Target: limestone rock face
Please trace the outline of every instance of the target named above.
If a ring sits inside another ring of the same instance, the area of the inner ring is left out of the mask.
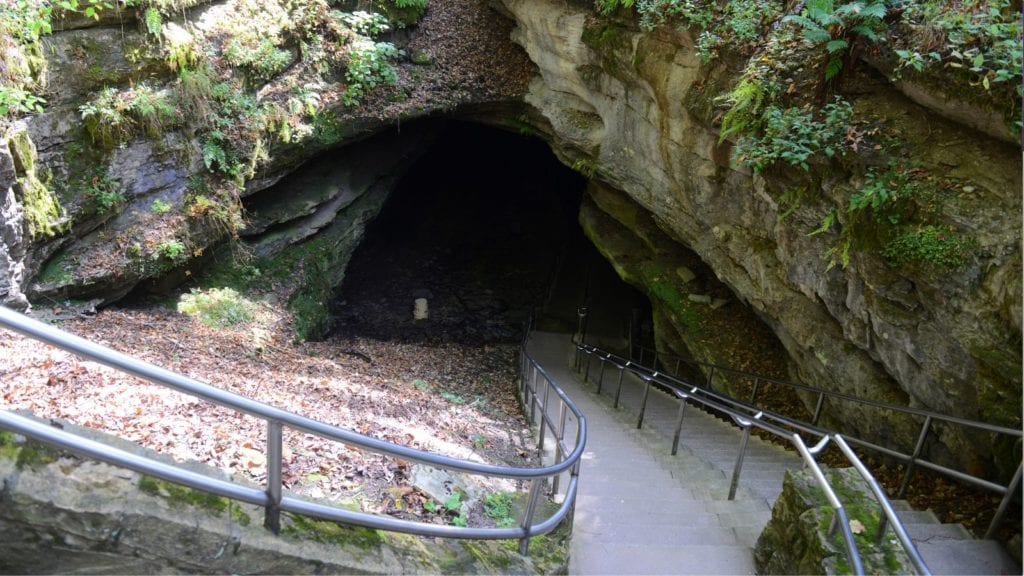
[[[398,86],[380,86],[357,104],[346,103],[343,68],[322,79],[312,67],[293,66],[271,78],[232,84],[230,105],[213,94],[212,84],[246,75],[240,67],[211,74],[206,89],[200,80],[193,91],[186,90],[169,55],[171,41],[145,31],[141,9],[102,9],[97,20],[71,15],[54,22],[54,33],[44,36],[40,57],[39,90],[47,99],[44,113],[27,116],[23,133],[38,152],[39,181],[60,200],[61,226],[50,234],[31,236],[20,249],[7,245],[5,255],[19,271],[18,287],[34,302],[73,300],[112,304],[138,286],[173,285],[168,279],[188,277],[218,245],[240,233],[261,257],[335,228],[331,219],[365,222],[377,212],[362,205],[382,202],[414,155],[409,150],[424,144],[415,137],[356,159],[368,138],[420,117],[456,114],[505,122],[517,116],[531,62],[508,38],[509,21],[475,1],[461,0],[432,8],[420,21],[418,10],[391,11],[403,28],[384,39],[410,50],[430,49],[430,63],[395,60]],[[274,185],[319,155],[337,150],[336,162],[351,155],[364,181],[342,182],[331,192],[315,183],[292,196],[302,183],[284,189]],[[238,8],[232,2],[190,1],[163,15],[166,30],[187,29],[196,34],[230,28]],[[303,105],[287,102],[266,126],[238,110],[263,104],[299,86],[313,90],[316,98]],[[210,161],[210,129],[216,122],[218,131],[231,132],[239,154],[233,172]],[[178,108],[171,115],[133,109],[136,90],[165,97]],[[361,227],[342,226],[350,239],[331,259],[343,269],[346,255],[361,240]],[[450,33],[451,21],[484,31],[465,42]],[[206,38],[211,58],[222,59],[225,41]],[[263,208],[281,209],[270,219],[263,210],[242,230],[245,213]],[[259,196],[271,187],[283,196],[272,206]],[[25,205],[16,194],[3,210],[25,210]],[[102,121],[85,119],[90,107],[103,110]],[[360,193],[373,189],[375,201],[358,203]],[[304,116],[298,128],[281,116]],[[103,137],[102,125],[117,132],[116,137]],[[349,3],[348,8],[370,9],[369,3]],[[281,16],[281,6],[263,6]],[[112,120],[110,108],[122,115]],[[199,99],[182,98],[185,91]]]
[[[782,173],[755,174],[729,166],[729,144],[719,145],[711,99],[734,83],[726,66],[702,67],[689,36],[665,27],[647,33],[616,22],[596,21],[589,6],[552,0],[501,0],[518,25],[513,35],[540,69],[526,97],[549,125],[553,147],[562,160],[627,193],[674,239],[690,248],[772,329],[793,362],[792,377],[823,388],[1017,427],[1021,392],[1021,264],[1020,260],[1021,180],[1020,149],[947,120],[919,106],[884,81],[866,88],[853,104],[883,111],[925,167],[972,184],[943,205],[961,229],[979,245],[974,260],[962,269],[938,276],[903,274],[885,264],[877,254],[855,254],[846,268],[826,266],[830,238],[808,235],[832,207],[845,212],[847,199],[860,183],[843,171],[818,167],[821,185],[815,202],[806,202],[786,218],[778,199],[793,185]],[[826,418],[857,432],[887,439],[904,451],[911,452],[920,421],[902,420],[864,408],[844,407],[841,414],[826,410]],[[996,465],[1009,447],[944,429],[932,455],[957,460],[973,471]]]
[[[0,301],[4,305],[23,309],[28,303],[23,293],[23,275],[25,248],[25,238],[22,206],[15,197],[15,188],[17,184],[17,173],[14,160],[9,146],[10,134],[5,134],[0,139]]]

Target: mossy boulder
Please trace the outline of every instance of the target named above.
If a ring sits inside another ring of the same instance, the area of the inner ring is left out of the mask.
[[[755,550],[755,560],[759,574],[850,574],[850,565],[840,530],[831,531],[833,511],[826,498],[824,490],[818,485],[810,471],[787,471],[784,481],[783,491],[775,503],[771,519],[759,538]],[[880,517],[879,507],[869,489],[853,468],[827,470],[826,475],[847,511],[858,549],[864,562],[865,574],[896,574],[913,572],[912,564],[890,531],[877,545],[875,537]]]

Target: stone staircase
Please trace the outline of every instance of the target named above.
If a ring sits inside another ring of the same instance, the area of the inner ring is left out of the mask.
[[[573,350],[568,335],[537,332],[531,337],[530,350],[577,403],[589,419],[588,444],[582,467],[570,566],[571,574],[724,574],[755,573],[752,550],[770,516],[786,471],[802,468],[802,462],[795,453],[755,437],[750,438],[735,500],[726,498],[742,435],[729,422],[689,406],[686,411],[677,456],[670,455],[672,436],[678,412],[678,400],[652,387],[641,430],[636,427],[644,385],[636,378],[625,377],[618,410],[613,405],[618,370],[607,370],[600,396],[597,392],[597,367],[592,365],[589,383],[569,370]],[[934,574],[1020,574],[1020,568],[997,542],[974,540],[962,526],[940,524],[932,512],[913,511],[902,501],[900,515]]]
[[[1006,574],[1021,574],[1021,566],[1012,559],[1003,547],[995,541],[975,539],[966,528],[959,524],[943,524],[930,510],[922,511],[913,510],[906,501],[898,500],[893,502],[904,525],[925,561],[934,574]]]

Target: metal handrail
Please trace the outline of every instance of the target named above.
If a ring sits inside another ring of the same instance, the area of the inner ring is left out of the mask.
[[[659,384],[681,400],[673,438],[671,454],[676,455],[686,404],[690,401],[727,415],[744,430],[729,489],[728,499],[733,500],[736,494],[751,429],[756,427],[791,443],[801,455],[805,463],[809,467],[816,482],[823,490],[834,512],[830,533],[840,530],[852,569],[855,574],[863,574],[863,563],[853,535],[845,508],[826,478],[814,456],[821,453],[831,440],[835,440],[841,447],[846,445],[837,435],[813,425],[767,411],[700,386],[687,383],[602,349],[577,342],[576,347],[577,354],[587,354],[586,366],[577,358],[577,364],[584,373],[585,382],[589,376],[591,356],[602,360],[602,369],[607,362],[620,369],[616,399],[621,391],[622,375],[627,369],[644,381],[645,389],[640,409],[642,415],[636,427],[642,426],[642,416],[652,384]],[[926,575],[931,574],[912,541],[906,535],[906,531],[884,492],[853,452],[842,451],[859,472],[868,474],[865,478],[884,515],[885,523],[880,526],[879,534],[883,533],[886,525],[891,526],[919,574]],[[813,449],[808,447],[801,433],[818,437]],[[603,379],[603,369],[599,378]]]
[[[670,358],[693,365],[740,377],[756,379],[760,382],[764,383],[784,385],[795,389],[841,400],[848,401],[882,409],[890,410],[916,416],[927,417],[937,420],[990,432],[1020,437],[1024,437],[1024,431],[1016,429],[944,414],[927,410],[885,402],[824,389],[808,385],[760,375],[715,364],[668,354]],[[639,344],[633,344],[634,347],[644,350],[653,350]],[[665,353],[660,354],[663,358]]]
[[[864,575],[864,568],[845,507],[839,499],[814,456],[822,452],[827,444],[830,438],[826,436],[812,449],[807,447],[800,434],[792,434],[791,440],[805,462],[819,486],[824,490],[826,497],[833,509],[834,513],[829,532],[833,533],[837,527],[842,532],[848,558],[851,562],[853,574]],[[925,567],[920,573],[929,574],[929,570]],[[913,543],[909,544],[913,549]]]
[[[14,414],[0,411],[0,426],[70,451],[196,489],[265,507],[265,526],[276,534],[280,527],[280,512],[286,511],[378,529],[428,536],[475,539],[520,539],[520,553],[527,554],[530,537],[552,531],[573,509],[578,481],[579,461],[586,443],[586,418],[572,400],[523,348],[523,372],[521,382],[525,381],[527,368],[531,368],[533,381],[543,377],[547,396],[553,391],[562,411],[569,410],[576,420],[575,442],[571,450],[564,443],[564,429],[556,430],[546,418],[541,424],[542,439],[546,422],[562,444],[559,456],[553,464],[531,468],[510,467],[467,461],[387,442],[317,421],[198,381],[117,352],[0,306],[0,326],[153,383],[180,391],[264,420],[267,424],[267,487],[263,491],[204,476],[145,457],[123,452]],[[445,469],[485,476],[529,480],[531,484],[528,503],[518,528],[485,528],[445,526],[398,519],[336,508],[282,495],[282,431],[284,426],[373,452]],[[536,524],[532,520],[542,482],[569,473],[569,480],[562,504],[552,516]]]
[[[987,529],[984,538],[992,538],[1003,520],[1007,508],[1021,482],[1022,463],[1018,465],[1017,470],[1008,484],[1002,485],[971,474],[930,461],[922,457],[923,447],[935,423],[940,422],[1020,439],[1024,437],[1024,430],[1006,427],[926,410],[879,401],[783,380],[765,377],[743,371],[673,355],[666,355],[676,360],[676,373],[680,361],[708,370],[709,374],[724,373],[745,378],[753,378],[757,382],[777,384],[817,395],[816,408],[811,424],[817,425],[823,409],[825,399],[830,398],[924,418],[913,453],[908,453],[879,445],[870,441],[853,437],[846,437],[847,442],[891,457],[904,463],[906,470],[897,497],[903,497],[917,468],[924,468],[1003,496],[996,514]],[[642,351],[651,349],[638,344],[633,344]],[[756,387],[749,402],[754,403],[757,391]],[[707,385],[710,390],[712,382],[709,375]],[[663,365],[665,356],[662,352],[661,358]],[[656,353],[655,362],[659,359]]]
[[[880,541],[885,532],[885,523],[890,524],[895,534],[918,572],[923,574],[928,570],[924,560],[919,551],[912,542],[910,536],[901,522],[895,520],[898,516],[877,480],[870,472],[841,434],[834,434],[832,437],[840,450],[857,471],[875,496],[882,508],[882,516],[880,520],[882,524],[879,528],[877,537]]]

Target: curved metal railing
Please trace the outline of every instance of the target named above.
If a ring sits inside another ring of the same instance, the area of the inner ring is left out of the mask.
[[[704,389],[713,390],[714,374],[753,379],[753,389],[748,404],[755,404],[760,384],[776,384],[816,396],[815,408],[810,425],[817,426],[825,409],[826,399],[833,400],[837,403],[855,404],[923,419],[913,451],[909,453],[893,449],[868,440],[849,436],[844,436],[849,443],[878,453],[904,463],[906,470],[896,497],[903,497],[918,467],[928,469],[946,476],[1000,495],[1002,499],[995,515],[987,528],[984,538],[992,538],[1005,517],[1008,507],[1021,482],[1023,462],[1019,464],[1009,483],[1001,484],[931,461],[924,457],[925,444],[936,423],[943,423],[957,427],[1001,435],[1019,440],[1024,438],[1024,431],[920,409],[855,396],[779,379],[769,378],[743,371],[672,355],[658,354],[656,350],[634,344],[632,348],[639,350],[640,364],[647,353],[653,358],[653,365],[667,365],[666,359],[675,360],[675,374],[679,373],[680,364],[684,362],[699,369],[706,374]]]
[[[815,458],[833,442],[865,481],[878,503],[882,518],[877,534],[879,541],[890,527],[919,575],[931,573],[899,518],[885,492],[849,444],[854,442],[862,446],[869,444],[824,429],[814,424],[766,411],[751,403],[741,401],[699,385],[695,385],[597,347],[576,342],[576,367],[584,376],[584,381],[590,381],[591,361],[595,359],[600,362],[597,380],[597,393],[602,391],[605,371],[608,365],[619,371],[614,395],[615,408],[619,406],[623,376],[627,371],[636,375],[645,384],[636,427],[642,427],[651,387],[656,385],[669,392],[681,401],[674,429],[671,453],[676,455],[686,406],[690,402],[729,416],[743,430],[739,451],[731,479],[728,498],[734,499],[738,486],[747,444],[752,428],[758,428],[792,444],[810,469],[819,486],[824,490],[826,497],[834,512],[830,533],[841,530],[848,559],[855,574],[863,574],[863,565],[843,503],[836,495]],[[1020,482],[1020,467],[1017,474],[1006,490],[1005,505]],[[808,446],[806,438],[814,439],[813,446]]]
[[[468,539],[519,539],[520,554],[527,554],[530,537],[552,531],[573,511],[578,482],[579,462],[586,443],[586,418],[551,376],[523,350],[523,369],[520,388],[524,403],[532,410],[538,403],[538,389],[543,387],[543,417],[540,421],[539,449],[543,452],[546,429],[556,437],[558,447],[554,463],[533,468],[524,468],[487,464],[458,459],[383,441],[324,423],[226,391],[117,352],[0,306],[0,326],[150,382],[176,390],[264,420],[267,431],[267,484],[264,490],[206,476],[155,460],[115,449],[13,413],[0,411],[0,427],[79,454],[192,488],[264,507],[266,527],[276,534],[280,528],[280,513],[286,511],[376,529],[428,536]],[[401,519],[332,507],[284,495],[282,489],[282,432],[286,427],[373,452],[449,470],[484,476],[517,479],[531,482],[527,504],[517,527],[499,528],[447,526]],[[534,515],[543,485],[550,479],[556,493],[560,476],[568,475],[564,500],[552,516],[535,523]],[[565,445],[565,414],[571,414],[576,422],[573,446]],[[556,401],[560,415],[557,427],[548,413]]]

